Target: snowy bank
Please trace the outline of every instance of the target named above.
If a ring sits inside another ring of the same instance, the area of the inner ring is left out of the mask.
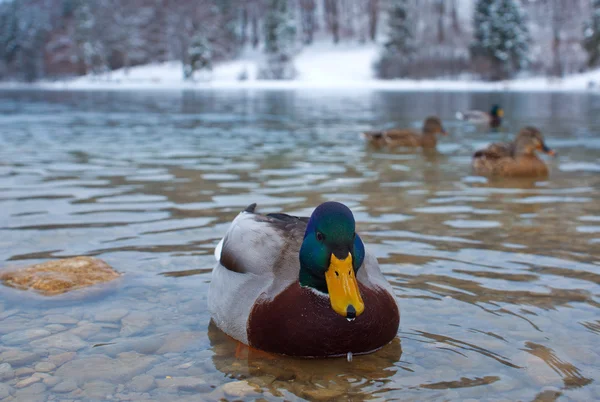
[[[219,64],[212,71],[198,74],[196,81],[183,81],[182,65],[178,62],[159,63],[118,70],[99,75],[90,75],[62,81],[46,81],[33,84],[11,83],[0,83],[0,88],[21,88],[63,90],[115,90],[222,89],[308,89],[341,90],[347,89],[409,91],[595,91],[600,88],[600,69],[566,77],[561,79],[540,77],[517,79],[499,82],[487,82],[465,79],[458,80],[442,79],[420,80],[401,79],[397,80],[380,80],[373,78],[372,66],[377,56],[378,49],[375,45],[315,44],[299,53],[294,61],[298,74],[295,80],[283,81],[257,80],[258,67],[261,61],[261,54],[255,51],[247,51],[237,60]]]

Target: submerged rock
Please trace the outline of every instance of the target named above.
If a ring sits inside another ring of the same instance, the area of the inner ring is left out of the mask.
[[[155,387],[155,381],[154,377],[146,374],[134,377],[130,383],[129,382],[129,386],[133,391],[142,392],[146,392]]]
[[[62,332],[40,339],[31,342],[30,345],[37,348],[48,349],[56,348],[61,349],[68,351],[76,351],[83,348],[87,346],[87,343],[82,340],[78,337],[70,333],[66,332]]]
[[[103,400],[110,399],[109,397],[114,393],[115,389],[115,385],[108,382],[102,381],[94,380],[83,385],[84,394],[86,398]]]
[[[0,363],[0,383],[6,380],[11,379],[15,376],[15,372],[14,371],[9,363]]]
[[[155,360],[155,358],[134,353],[128,352],[119,355],[119,358],[115,359],[100,355],[89,356],[78,360],[73,360],[62,365],[55,373],[56,377],[75,380],[78,384],[93,381],[104,381],[113,383],[118,382],[127,382],[135,376],[144,372]]]
[[[129,309],[119,308],[113,309],[96,313],[95,318],[96,321],[105,322],[117,322],[121,320],[125,316],[129,313]]]
[[[22,366],[33,362],[39,360],[40,355],[36,353],[24,351],[19,349],[11,349],[0,353],[0,361],[8,364],[14,367]]]
[[[30,342],[38,338],[44,337],[50,335],[51,333],[50,331],[43,329],[30,329],[28,330],[16,331],[0,337],[1,342],[6,345],[16,345]]]
[[[71,392],[77,389],[78,388],[77,383],[75,380],[71,379],[67,379],[62,382],[56,385],[52,390],[56,393],[66,393]]]
[[[9,385],[5,384],[4,384],[0,382],[0,400],[6,398],[8,398],[11,394],[13,390]]]
[[[58,367],[71,360],[76,356],[76,352],[66,352],[58,354],[48,356],[48,360],[56,366]]]
[[[111,281],[119,277],[121,275],[103,261],[99,259],[91,257],[76,257],[37,264],[26,268],[0,274],[0,279],[5,285],[23,290],[33,289],[47,296],[57,295],[77,289],[88,287],[94,285]]]
[[[230,382],[222,385],[221,389],[228,395],[235,397],[243,398],[247,397],[252,394],[259,394],[255,387],[251,386],[247,381],[236,381],[234,382]]]
[[[210,385],[203,379],[199,377],[185,376],[187,377],[170,377],[163,379],[157,379],[156,382],[159,388],[168,388],[177,389],[178,391],[197,392],[207,392],[211,390]]]
[[[42,380],[42,378],[34,376],[30,376],[32,377],[29,377],[16,383],[16,388],[18,388],[18,389],[27,387]]]
[[[45,373],[50,372],[56,369],[56,365],[50,362],[40,362],[35,365],[35,370],[36,372]]]

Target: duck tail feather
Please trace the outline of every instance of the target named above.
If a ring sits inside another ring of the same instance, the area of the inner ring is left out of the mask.
[[[252,203],[247,207],[245,208],[244,212],[252,213],[256,213],[255,212],[257,205],[256,203]]]
[[[365,132],[362,132],[361,134],[362,138],[366,139],[367,140],[379,139],[383,137],[383,132],[381,131],[369,131]]]

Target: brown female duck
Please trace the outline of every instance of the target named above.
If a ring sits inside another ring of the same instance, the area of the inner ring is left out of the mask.
[[[554,151],[547,147],[540,131],[534,127],[525,127],[519,133],[512,143],[495,143],[482,150],[476,152],[473,157],[472,166],[475,173],[484,176],[523,177],[532,176],[544,176],[548,174],[548,169],[545,163],[537,157],[536,151],[541,151],[550,155],[555,155]]]
[[[435,116],[430,116],[425,119],[421,134],[411,129],[393,129],[382,131],[362,132],[363,137],[371,144],[379,147],[386,146],[391,148],[398,147],[412,147],[435,148],[437,144],[437,134],[447,135],[439,118]]]

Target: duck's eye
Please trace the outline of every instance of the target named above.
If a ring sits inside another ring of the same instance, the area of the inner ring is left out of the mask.
[[[316,235],[316,237],[318,241],[322,241],[324,240],[324,236],[321,232],[317,232]]]

